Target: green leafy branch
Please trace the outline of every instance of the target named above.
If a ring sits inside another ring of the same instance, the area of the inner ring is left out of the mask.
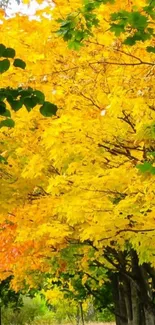
[[[79,8],[77,12],[72,13],[67,16],[65,20],[61,19],[57,20],[60,24],[60,28],[57,32],[57,35],[61,36],[64,40],[68,42],[68,47],[71,49],[75,50],[79,50],[83,45],[83,41],[87,39],[91,36],[93,36],[92,29],[95,25],[95,27],[99,25],[99,21],[94,11],[96,9],[102,4],[110,3],[114,3],[116,1],[114,0],[85,0],[82,8]]]
[[[57,110],[57,106],[45,100],[45,96],[42,92],[38,90],[34,90],[31,88],[23,89],[21,86],[15,89],[8,87],[6,88],[0,88],[0,115],[4,117],[4,119],[0,121],[0,127],[14,127],[15,123],[11,118],[11,112],[9,108],[16,112],[24,105],[29,113],[36,105],[40,105],[40,112],[43,116],[48,117],[55,115]],[[10,59],[13,59],[13,66],[18,68],[25,69],[26,63],[22,60],[18,58],[15,58],[16,53],[14,49],[5,47],[6,46],[0,43],[0,57],[4,59],[0,59],[0,75],[7,71],[10,67],[11,63]]]
[[[152,152],[148,152],[147,154],[150,158],[150,161],[144,161],[143,163],[139,164],[138,163],[136,167],[140,172],[140,173],[144,174],[145,173],[155,175],[155,168],[154,164],[155,160],[155,151],[150,151]]]
[[[50,116],[56,115],[57,109],[56,105],[45,100],[45,96],[41,91],[32,89],[31,86],[24,90],[21,86],[15,89],[10,87],[0,88],[0,128],[4,127],[11,128],[15,127],[15,123],[11,116],[11,110],[15,112],[19,111],[24,105],[29,113],[36,105],[40,105],[40,112],[43,116],[48,117],[52,117]],[[0,43],[0,74],[2,74],[9,70],[11,64],[13,61],[13,66],[21,69],[25,69],[26,65],[24,61],[20,59],[15,57],[16,53],[14,49],[9,47],[8,48],[4,45]],[[0,163],[7,164],[7,160],[0,154]]]
[[[141,12],[136,10],[133,6],[132,11],[128,11],[122,10],[118,12],[111,14],[110,19],[110,30],[118,37],[122,33],[127,36],[125,37],[124,44],[132,46],[138,41],[144,42],[147,40],[153,40],[154,34],[154,29],[150,27],[152,22],[155,18],[155,0],[152,0],[148,5],[142,8]],[[57,21],[60,23],[60,28],[57,32],[58,35],[62,36],[63,40],[68,42],[68,46],[70,49],[79,50],[82,45],[83,47],[83,42],[91,36],[93,36],[92,29],[95,25],[95,27],[99,25],[99,21],[94,11],[102,4],[114,3],[116,0],[85,0],[82,8],[79,8],[78,11],[68,15],[65,20],[61,19]],[[155,53],[155,48],[152,44],[145,49],[149,52]]]

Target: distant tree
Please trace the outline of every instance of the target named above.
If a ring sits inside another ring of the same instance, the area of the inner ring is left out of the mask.
[[[0,282],[0,325],[2,325],[2,308],[3,306],[6,307],[9,305],[13,308],[16,309],[22,306],[22,300],[20,294],[20,292],[16,292],[12,289],[10,289],[10,283],[11,277],[8,277],[8,278]]]

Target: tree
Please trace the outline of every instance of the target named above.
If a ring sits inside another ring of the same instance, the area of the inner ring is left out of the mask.
[[[18,49],[18,56],[27,58],[27,73],[21,76],[20,72],[12,76],[11,85],[15,86],[22,79],[22,84],[34,88],[34,85],[46,95],[49,101],[54,102],[59,108],[57,115],[49,119],[40,118],[36,107],[30,112],[23,110],[12,114],[17,126],[6,132],[1,128],[1,135],[3,142],[1,146],[2,153],[7,156],[8,165],[4,165],[1,178],[4,190],[1,194],[1,220],[0,257],[0,272],[2,280],[10,275],[14,276],[12,284],[17,291],[23,284],[32,287],[43,284],[47,276],[57,279],[70,269],[74,279],[82,277],[84,289],[92,294],[99,294],[105,282],[111,282],[117,325],[147,325],[154,324],[154,267],[155,263],[154,256],[154,190],[154,120],[155,116],[154,103],[154,54],[145,50],[151,44],[149,39],[144,43],[140,41],[130,48],[124,42],[124,35],[116,36],[109,29],[109,14],[122,9],[126,10],[126,3],[122,1],[113,5],[100,6],[96,13],[100,19],[100,26],[95,29],[94,37],[84,42],[85,46],[78,52],[68,49],[63,41],[55,36],[55,32],[59,27],[59,22],[41,17],[42,21],[29,22],[26,17],[19,17],[6,22],[2,27],[2,34],[13,47]],[[64,6],[58,1],[52,15],[56,20],[79,7],[80,2],[71,1]],[[19,26],[18,40],[12,37],[17,25]],[[63,256],[68,247],[74,254]],[[7,71],[7,79],[11,75],[11,71]],[[4,74],[3,83],[7,82]],[[139,10],[142,5],[137,3]],[[36,32],[41,36],[36,38]],[[93,281],[93,277],[100,282]]]
[[[20,296],[20,292],[17,293],[10,289],[10,284],[11,278],[8,278],[4,280],[0,283],[0,325],[2,325],[2,308],[3,306],[6,307],[9,305],[13,308],[16,309],[22,306],[22,300]]]

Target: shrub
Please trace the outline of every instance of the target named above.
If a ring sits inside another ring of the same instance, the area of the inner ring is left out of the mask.
[[[21,325],[30,324],[35,318],[39,316],[42,317],[48,312],[48,308],[47,308],[45,300],[40,297],[40,295],[35,295],[37,296],[32,299],[28,297],[23,297],[23,306],[19,309],[13,310],[10,306],[6,308],[3,307],[2,310],[2,324],[5,325],[9,325],[7,324],[14,325]]]

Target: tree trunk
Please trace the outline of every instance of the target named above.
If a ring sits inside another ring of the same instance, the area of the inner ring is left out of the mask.
[[[118,251],[112,247],[108,247],[104,253],[104,257],[112,266],[115,271],[109,272],[109,277],[111,280],[112,287],[113,299],[115,310],[114,310],[116,321],[116,325],[155,325],[155,269],[150,263],[146,263],[140,264],[139,261],[137,252],[132,248],[125,251]]]
[[[79,325],[80,321],[80,315],[79,304],[77,304],[77,310],[76,321],[76,325]]]
[[[130,325],[141,325],[140,320],[141,320],[140,309],[140,304],[138,295],[136,287],[133,284],[131,287],[131,294],[132,310],[132,319],[130,321]]]
[[[116,325],[127,325],[127,317],[125,303],[125,297],[123,297],[123,292],[121,287],[120,286],[119,278],[119,274],[114,274],[112,275],[112,279],[113,297],[115,307],[115,311]]]
[[[119,276],[117,275],[115,279],[115,287],[113,287],[113,295],[115,306],[115,311],[116,325],[155,325],[155,315],[152,311],[152,309],[146,308],[144,304],[140,301],[139,294],[137,289],[132,282],[127,291],[126,288],[127,284],[120,282]],[[116,280],[117,278],[117,287],[116,284]],[[114,284],[114,278],[113,280],[113,286]],[[129,290],[129,289],[131,285],[131,290]]]
[[[84,319],[83,306],[81,301],[79,304],[79,305],[81,317],[81,321],[82,325],[85,325]],[[151,323],[151,325],[152,325],[152,324]]]
[[[153,315],[151,311],[146,309],[144,309],[145,317],[145,325],[155,325],[155,315]]]
[[[136,281],[135,283],[132,279],[130,280],[118,273],[112,276],[113,297],[115,306],[115,311],[116,325],[155,325],[155,307],[154,303],[150,299],[150,292],[147,291],[148,297],[146,297],[146,293],[143,282],[143,287],[138,285]],[[139,280],[142,286],[142,279],[140,279],[140,273],[139,275]]]

